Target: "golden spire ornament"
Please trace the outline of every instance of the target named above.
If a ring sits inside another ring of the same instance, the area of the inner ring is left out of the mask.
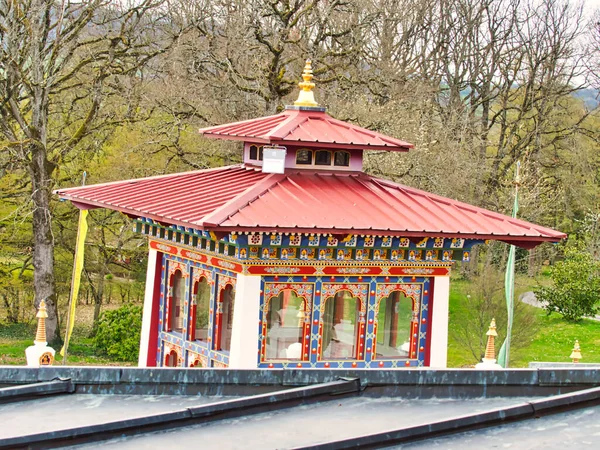
[[[38,323],[36,335],[34,343],[39,344],[46,344],[47,342],[45,320],[48,317],[45,300],[42,300],[39,305],[39,309],[36,315],[38,319]]]
[[[571,358],[573,363],[578,363],[580,359],[582,359],[581,351],[580,346],[578,340],[576,340],[571,354],[570,357]]]
[[[488,359],[491,360],[496,361],[495,356],[495,339],[498,335],[496,331],[496,326],[495,319],[492,319],[487,333],[486,334],[488,337],[486,346],[486,350],[484,359]]]
[[[299,83],[300,90],[298,98],[294,103],[294,106],[307,107],[319,107],[318,103],[315,101],[313,89],[315,87],[315,83],[312,82],[313,76],[312,65],[311,60],[307,60],[305,65],[304,70],[302,75],[303,81]]]

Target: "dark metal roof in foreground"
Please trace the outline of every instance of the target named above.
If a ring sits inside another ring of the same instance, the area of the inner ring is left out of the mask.
[[[57,194],[81,207],[101,207],[116,210],[133,216],[150,218],[159,222],[205,230],[224,231],[264,231],[383,235],[414,237],[432,236],[498,240],[529,248],[546,241],[555,242],[566,237],[564,233],[420,190],[370,176],[361,172],[341,172],[287,169],[286,174],[267,174],[240,165],[229,167],[57,190]]]
[[[123,448],[145,448],[202,445],[208,448],[349,448],[361,447],[378,448],[401,444],[423,448],[442,447],[485,448],[507,444],[516,449],[545,448],[596,448],[600,443],[599,422],[600,388],[598,384],[598,369],[579,369],[575,363],[571,369],[522,369],[487,371],[464,369],[431,370],[419,369],[377,371],[367,370],[342,371],[326,370],[233,370],[96,367],[48,367],[36,369],[21,367],[0,367],[0,384],[35,383],[30,386],[39,390],[37,398],[25,395],[27,399],[0,404],[0,448],[32,448],[96,443]],[[67,383],[78,394],[50,392],[51,384]],[[241,396],[235,398],[218,398],[233,389]],[[46,383],[34,382],[57,377],[63,380]],[[16,388],[0,388],[0,401],[6,391]]]

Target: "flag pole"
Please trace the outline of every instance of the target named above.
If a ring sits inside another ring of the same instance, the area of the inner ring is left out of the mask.
[[[514,310],[514,280],[516,248],[514,245],[510,245],[505,278],[505,291],[507,307],[507,333],[506,338],[500,350],[498,361],[503,368],[508,368],[510,359],[510,349]],[[520,162],[517,161],[514,185],[515,186],[514,197],[514,203],[512,217],[516,219],[518,211],[518,196],[520,181]]]
[[[62,364],[66,366],[67,360],[67,350],[73,327],[71,323],[74,319],[74,309],[75,303],[78,293],[83,260],[83,254],[79,259],[81,264],[78,264],[78,256],[83,250],[84,243],[79,241],[85,240],[85,235],[87,232],[87,225],[82,233],[82,222],[85,222],[87,217],[87,210],[80,210],[75,248],[74,253],[74,260],[72,274],[72,281],[70,289],[66,324],[65,331],[65,338],[63,346],[60,353],[63,357]],[[85,186],[87,173],[84,170],[82,177],[82,186]]]

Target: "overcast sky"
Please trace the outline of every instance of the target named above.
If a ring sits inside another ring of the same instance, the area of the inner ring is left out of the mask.
[[[595,10],[596,9],[600,9],[600,0],[584,0],[585,2],[586,8],[588,12],[591,12]]]

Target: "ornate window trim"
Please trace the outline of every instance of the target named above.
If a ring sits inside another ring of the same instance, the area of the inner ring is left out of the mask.
[[[279,358],[267,358],[266,353],[266,346],[268,329],[267,320],[270,304],[272,299],[277,297],[283,292],[287,290],[293,291],[296,295],[304,301],[304,313],[302,337],[302,353],[300,361],[308,361],[310,357],[309,351],[311,336],[311,320],[314,302],[315,283],[288,283],[266,282],[264,285],[264,292],[262,297],[261,314],[261,334],[260,357],[260,362],[276,361]]]
[[[388,297],[395,292],[402,292],[407,298],[412,300],[412,314],[410,332],[410,351],[407,359],[412,359],[416,358],[416,349],[419,333],[419,318],[421,310],[422,297],[423,293],[422,284],[400,283],[393,284],[383,283],[378,283],[376,287],[376,298],[374,306],[374,319],[372,351],[372,359],[376,361],[377,334],[377,330],[379,325],[378,318],[381,300]]]

